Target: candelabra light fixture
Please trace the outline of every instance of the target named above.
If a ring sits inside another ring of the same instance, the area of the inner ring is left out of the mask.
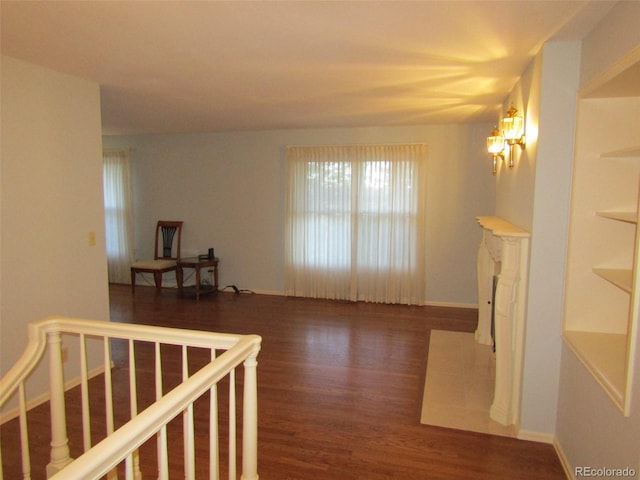
[[[518,111],[512,104],[506,115],[502,120],[501,125],[503,133],[508,144],[511,146],[518,144],[523,150],[526,146],[524,131],[524,118],[518,114]]]
[[[493,175],[495,175],[497,171],[497,164],[500,159],[504,161],[504,157],[505,141],[504,137],[496,126],[487,139],[487,148],[488,152],[492,155],[493,161]]]
[[[493,173],[495,176],[497,169],[497,164],[499,159],[505,160],[504,152],[505,148],[505,144],[509,146],[509,159],[507,163],[509,168],[513,168],[515,164],[513,153],[515,145],[519,145],[522,151],[526,146],[524,127],[524,118],[520,115],[515,107],[512,104],[505,116],[500,123],[500,129],[495,128],[487,139],[487,149],[493,160]]]

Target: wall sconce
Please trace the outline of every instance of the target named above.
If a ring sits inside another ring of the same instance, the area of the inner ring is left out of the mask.
[[[525,148],[524,121],[523,117],[518,114],[518,110],[512,105],[507,112],[506,117],[503,118],[501,122],[501,127],[505,140],[510,145],[509,160],[509,167],[513,168],[514,164],[513,153],[513,146],[517,144],[523,149]]]
[[[493,175],[496,175],[498,159],[502,159],[504,162],[504,156],[505,140],[498,129],[494,128],[489,137],[487,137],[487,148],[488,152],[492,155],[493,161]]]
[[[524,119],[521,115],[518,115],[518,110],[512,105],[507,112],[505,117],[500,122],[501,129],[495,128],[487,139],[487,149],[493,160],[493,174],[495,175],[497,171],[497,164],[499,159],[505,160],[504,154],[505,146],[505,141],[509,146],[509,160],[507,164],[510,168],[514,168],[515,163],[513,155],[514,145],[519,145],[522,150],[525,148]]]

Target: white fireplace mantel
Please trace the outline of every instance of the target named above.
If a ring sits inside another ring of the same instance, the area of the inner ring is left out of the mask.
[[[519,416],[525,322],[526,292],[530,233],[498,217],[488,216],[478,216],[477,220],[483,230],[483,237],[478,252],[478,294],[479,312],[478,325],[475,335],[476,341],[482,344],[492,345],[495,339],[496,363],[496,373],[494,399],[490,411],[490,418],[504,425],[510,425],[518,423]],[[492,312],[494,319],[494,334],[492,340]],[[494,295],[494,276],[497,281]]]

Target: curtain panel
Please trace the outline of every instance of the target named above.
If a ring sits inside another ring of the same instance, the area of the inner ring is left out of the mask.
[[[285,287],[287,295],[320,298],[388,303],[423,304],[425,284],[425,252],[426,144],[400,145],[304,146],[293,146],[287,148],[287,182],[285,249]]]
[[[103,177],[104,193],[106,243],[109,283],[130,283],[130,268],[133,258],[133,224],[131,174],[129,154],[127,150],[104,150],[103,155],[103,165],[104,173]]]

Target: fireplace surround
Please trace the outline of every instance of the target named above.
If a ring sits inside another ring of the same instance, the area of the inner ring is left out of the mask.
[[[492,346],[495,337],[496,372],[494,398],[490,410],[490,417],[503,425],[519,424],[520,397],[526,314],[527,277],[530,233],[499,217],[491,216],[478,216],[477,220],[482,229],[482,239],[478,252],[478,302],[479,306],[478,325],[475,335],[476,342]],[[496,280],[494,289],[494,276]]]

